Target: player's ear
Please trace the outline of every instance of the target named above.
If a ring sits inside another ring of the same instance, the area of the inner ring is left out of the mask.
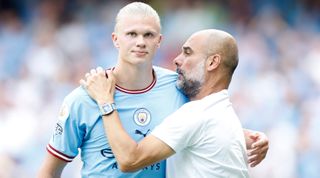
[[[161,33],[159,36],[157,47],[159,48],[162,41],[163,36],[162,35]]]
[[[117,34],[114,32],[112,34],[112,39],[113,43],[116,48],[119,48],[119,44],[117,40],[118,40]]]
[[[221,61],[221,56],[218,54],[214,54],[210,56],[209,56],[207,60],[206,61],[206,67],[208,71],[211,71],[217,68],[219,65]]]

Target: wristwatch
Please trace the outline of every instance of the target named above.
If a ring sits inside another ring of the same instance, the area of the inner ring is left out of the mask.
[[[104,103],[106,104],[99,105],[99,108],[102,116],[105,116],[111,114],[115,109],[116,111],[116,107],[115,103]]]

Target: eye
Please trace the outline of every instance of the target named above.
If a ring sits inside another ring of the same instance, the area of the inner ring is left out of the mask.
[[[154,34],[150,32],[149,32],[144,35],[146,38],[150,38],[154,37]]]
[[[191,51],[189,50],[184,50],[183,53],[186,57],[187,56],[191,55]]]
[[[129,32],[128,31],[127,36],[134,37],[138,36],[137,35],[137,33],[133,32]]]

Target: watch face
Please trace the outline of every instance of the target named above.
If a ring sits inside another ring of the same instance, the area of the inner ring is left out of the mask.
[[[108,105],[104,105],[103,108],[106,113],[108,113],[112,111],[113,110],[110,104],[106,104]]]
[[[102,115],[107,115],[113,112],[115,108],[115,104],[113,103],[110,104],[108,103],[101,106],[101,111]]]

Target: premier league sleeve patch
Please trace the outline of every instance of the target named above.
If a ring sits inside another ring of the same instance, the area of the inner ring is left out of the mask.
[[[137,109],[134,113],[134,121],[137,125],[141,126],[145,126],[149,124],[151,120],[151,116],[149,111],[147,109],[143,108],[141,108]]]
[[[70,114],[68,105],[65,103],[64,102],[60,109],[59,114],[59,121],[63,121],[63,122],[69,117],[69,113]]]
[[[62,135],[63,133],[63,126],[66,120],[69,116],[69,108],[67,104],[65,103],[63,103],[61,107],[59,112],[58,121],[55,128],[54,134],[55,136],[58,135]]]

